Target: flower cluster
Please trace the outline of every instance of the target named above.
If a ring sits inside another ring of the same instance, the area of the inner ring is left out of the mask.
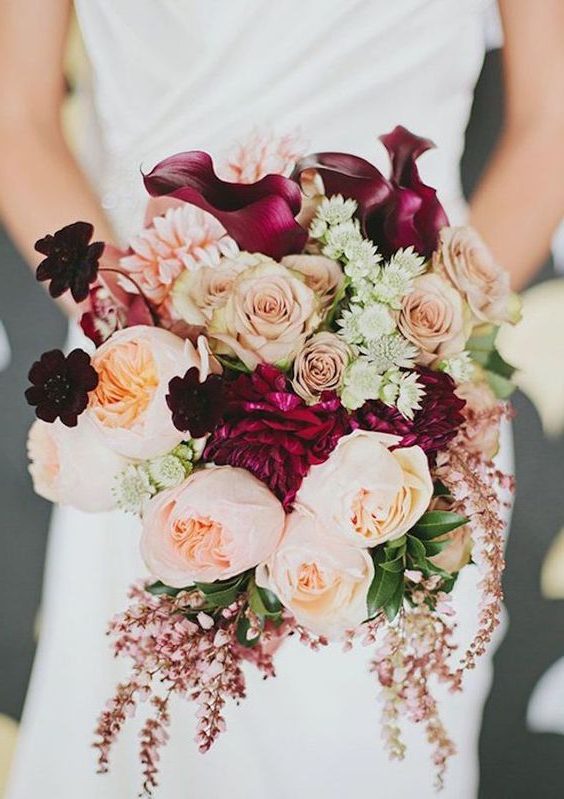
[[[149,697],[152,711],[140,734],[145,793],[155,788],[159,748],[168,737],[169,697],[176,692],[198,703],[198,747],[205,752],[224,728],[223,704],[244,697],[243,660],[273,676],[275,649],[293,632],[313,650],[340,639],[348,649],[358,637],[376,647],[373,666],[384,695],[384,735],[392,756],[402,756],[401,717],[424,725],[441,778],[452,747],[431,691],[434,677],[460,688],[463,668],[471,668],[489,641],[498,616],[503,558],[497,491],[508,484],[492,463],[513,371],[494,346],[498,325],[518,319],[517,304],[506,277],[473,230],[450,227],[434,191],[421,181],[415,161],[430,144],[401,128],[382,138],[393,162],[389,179],[364,160],[343,153],[319,153],[299,159],[294,137],[267,140],[256,133],[249,146],[236,148],[219,178],[209,154],[194,151],[171,156],[143,177],[151,199],[144,228],[124,251],[91,241],[92,227],[77,222],[36,244],[46,257],[37,271],[55,297],[69,290],[76,301],[88,301],[81,323],[96,351],[48,352],[31,368],[26,396],[38,415],[29,435],[30,469],[38,494],[92,513],[117,507],[141,517],[141,552],[153,581],[133,589],[133,607],[112,624],[116,653],[132,659],[132,676],[117,691],[100,720],[97,745],[101,770],[107,770],[110,745],[139,700]],[[458,668],[452,663],[450,591],[471,558],[484,568],[484,608],[477,637]]]

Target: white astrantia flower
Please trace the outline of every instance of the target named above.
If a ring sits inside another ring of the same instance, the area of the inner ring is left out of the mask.
[[[360,357],[351,363],[345,372],[343,383],[344,387],[341,393],[341,400],[343,405],[350,410],[354,410],[362,406],[366,400],[378,398],[382,382],[382,377],[376,370],[367,358]]]
[[[352,304],[348,310],[343,310],[340,317],[337,321],[337,323],[341,329],[337,334],[350,345],[360,344],[363,340],[363,334],[360,328],[359,320],[364,310],[362,305]]]
[[[440,369],[450,375],[456,383],[463,383],[472,380],[475,374],[475,365],[472,360],[469,352],[465,351],[458,355],[442,360],[439,365]]]
[[[382,268],[378,277],[374,284],[373,292],[375,298],[390,305],[393,309],[398,310],[401,308],[404,297],[412,291],[413,285],[413,275],[408,269],[396,263],[392,262]]]
[[[401,268],[410,273],[412,277],[416,277],[424,272],[426,268],[426,262],[424,257],[414,252],[413,245],[405,249],[400,249],[389,259],[388,267],[392,266]]]
[[[397,385],[397,395],[394,403],[401,414],[408,419],[412,419],[415,411],[421,409],[421,400],[425,393],[424,388],[421,384],[417,382],[417,373],[413,372],[402,372],[398,370],[389,374],[390,383]]]
[[[361,352],[367,356],[372,362],[378,372],[383,373],[394,368],[413,368],[418,352],[418,348],[397,332],[387,336],[383,336],[373,341],[367,343],[361,347]]]
[[[352,277],[351,271],[373,278],[378,274],[378,266],[381,260],[381,257],[373,243],[359,235],[359,238],[351,238],[344,250],[344,255],[347,261],[344,271]]]
[[[152,483],[160,490],[174,487],[182,483],[187,476],[192,470],[192,465],[190,461],[183,461],[175,455],[171,453],[152,460],[148,464],[148,470]]]
[[[358,322],[359,329],[364,339],[368,342],[375,340],[383,336],[393,333],[396,328],[396,323],[387,306],[381,303],[376,302],[365,307],[359,317]]]
[[[130,464],[116,476],[116,482],[113,491],[118,507],[124,511],[136,514],[141,513],[144,503],[152,497],[156,492],[156,488],[151,482],[147,468],[143,465],[138,465]]]
[[[328,226],[335,226],[351,220],[358,207],[355,199],[344,199],[342,195],[337,194],[330,197],[325,197],[318,208],[316,217]]]
[[[325,236],[325,244],[322,249],[322,253],[327,257],[337,260],[342,258],[347,248],[350,247],[361,238],[358,221],[354,220],[350,220],[329,228]]]
[[[327,223],[316,216],[310,224],[309,231],[311,238],[316,239],[323,239],[328,229]]]

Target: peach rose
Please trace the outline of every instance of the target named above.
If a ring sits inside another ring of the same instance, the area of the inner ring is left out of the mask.
[[[427,366],[440,357],[446,357],[462,352],[466,343],[468,332],[465,327],[463,302],[458,292],[446,281],[438,275],[433,273],[421,275],[413,281],[413,289],[403,300],[402,307],[398,314],[398,327],[405,337],[421,350],[417,362]]]
[[[374,575],[373,562],[366,550],[351,546],[335,537],[325,528],[319,516],[301,511],[295,511],[287,517],[285,532],[282,541],[272,556],[256,570],[256,585],[272,590],[287,609],[294,615],[298,622],[317,634],[332,638],[338,638],[347,630],[356,627],[367,619],[367,594]]]
[[[36,419],[29,432],[27,447],[30,461],[29,468],[36,493],[52,502],[73,507],[86,512],[99,512],[112,510],[116,505],[112,490],[117,475],[129,462],[104,446],[89,420],[81,416],[76,428],[69,428],[58,421],[52,425]]]
[[[165,399],[170,379],[197,364],[194,348],[170,332],[159,328],[140,325],[118,331],[96,351],[91,361],[99,375],[98,387],[91,394],[87,413],[103,437],[104,442],[114,451],[131,458],[146,459],[165,454],[182,440],[183,434],[174,427]]]
[[[284,257],[281,262],[285,266],[299,273],[303,276],[306,285],[314,291],[320,303],[321,310],[325,311],[333,302],[337,294],[344,284],[344,275],[341,265],[336,261],[321,255],[298,254]]]
[[[144,560],[151,573],[168,585],[179,587],[187,586],[196,581],[205,582],[227,579],[255,566],[270,556],[278,544],[283,531],[285,516],[281,504],[263,483],[245,470],[228,466],[219,467],[214,466],[197,471],[179,486],[162,492],[149,501],[144,513],[141,549]]]
[[[324,331],[316,334],[307,341],[297,355],[294,364],[294,376],[292,384],[297,394],[310,404],[317,402],[321,393],[328,390],[336,391],[341,387],[345,370],[351,358],[351,351],[343,340],[331,332]]]
[[[467,402],[462,411],[467,421],[464,430],[464,436],[465,446],[472,452],[483,455],[487,458],[493,458],[498,451],[500,430],[499,402],[490,388],[484,381],[462,383],[456,389],[456,394]]]
[[[445,227],[440,231],[437,251],[433,255],[433,267],[436,272],[444,275],[465,298],[476,320],[495,323],[507,322],[516,323],[520,315],[520,300],[511,292],[509,274],[494,259],[488,247],[476,231],[468,227]]]
[[[315,294],[305,283],[299,274],[279,264],[265,256],[261,256],[260,263],[245,270],[234,281],[231,294],[225,305],[214,312],[208,331],[215,352],[239,357],[248,368],[253,369],[260,363],[283,364],[292,358],[310,333],[314,330],[319,321],[318,304]]]
[[[312,466],[297,495],[297,503],[318,515],[326,528],[357,547],[371,547],[400,537],[409,530],[428,508],[433,492],[433,485],[426,456],[419,446],[391,449],[400,439],[392,435],[370,431],[357,430],[341,439],[327,461],[319,465]]]
[[[195,271],[184,271],[175,282],[172,291],[172,301],[176,313],[184,322],[197,327],[205,327],[209,324],[215,310],[224,306],[230,295],[236,277],[247,268],[258,263],[258,257],[246,253],[242,253],[234,258],[222,258],[218,265],[213,267],[205,266]]]

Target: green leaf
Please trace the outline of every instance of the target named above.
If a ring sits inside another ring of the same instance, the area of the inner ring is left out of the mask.
[[[196,583],[196,587],[204,594],[208,603],[212,607],[226,607],[234,602],[241,590],[245,581],[245,576],[228,581],[220,581],[213,583]]]
[[[394,573],[403,572],[405,569],[404,559],[402,555],[402,557],[393,560],[381,562],[378,567],[385,571]]]
[[[426,540],[423,542],[427,557],[432,557],[440,553],[446,547],[450,544],[449,540],[442,541],[430,540]]]
[[[486,379],[490,388],[498,399],[505,400],[509,398],[515,390],[516,388],[515,384],[509,380],[486,369],[485,373]]]
[[[427,553],[424,545],[422,541],[411,535],[407,535],[407,549],[413,560],[416,565],[421,565],[425,562]]]
[[[415,536],[420,539],[429,540],[440,536],[468,523],[468,519],[462,515],[449,511],[444,511],[437,510],[426,512],[411,530],[411,536]]]
[[[187,590],[194,587],[190,586],[186,588],[174,588],[166,585],[160,581],[156,581],[155,583],[146,586],[146,590],[151,594],[157,596],[162,595],[166,595],[174,597],[178,595],[182,591]]]
[[[402,581],[397,587],[393,595],[384,607],[384,611],[390,623],[396,617],[402,605],[405,591],[405,583]]]
[[[386,603],[390,601],[397,589],[399,584],[403,582],[403,574],[386,571],[380,568],[380,564],[375,564],[375,574],[368,592],[367,603],[369,616],[375,615],[376,611],[385,606]]]
[[[276,596],[271,592],[265,589],[259,588],[252,579],[249,585],[249,604],[254,613],[262,619],[274,617],[278,617],[282,609],[282,605]]]
[[[466,348],[470,353],[473,359],[481,365],[484,365],[495,346],[495,341],[500,327],[485,325],[480,327],[467,343]]]
[[[450,491],[441,481],[437,480],[434,483],[434,490],[433,495],[436,497],[446,496],[446,497],[450,496]]]
[[[385,551],[390,550],[402,547],[405,547],[406,541],[405,535],[400,537],[400,538],[390,541],[385,544]]]
[[[243,362],[238,359],[232,359],[215,353],[215,358],[225,367],[229,369],[247,374],[250,374],[252,370],[245,366]]]
[[[501,355],[498,350],[494,348],[491,353],[485,365],[486,369],[501,377],[508,379],[511,379],[515,372],[515,368],[506,361],[504,359]]]

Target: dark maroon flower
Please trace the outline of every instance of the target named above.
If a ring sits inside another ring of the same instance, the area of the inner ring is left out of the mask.
[[[295,182],[281,175],[267,175],[257,182],[251,184],[233,183],[221,180],[215,173],[212,159],[206,152],[191,151],[172,156],[159,163],[144,178],[147,191],[153,196],[167,196],[185,201],[201,208],[217,218],[242,249],[252,252],[260,252],[277,260],[288,254],[302,251],[307,239],[307,233],[295,219],[301,208],[301,192]]]
[[[58,417],[68,427],[77,426],[77,417],[86,409],[88,402],[88,393],[96,388],[99,379],[96,370],[92,367],[89,354],[80,349],[75,349],[67,356],[60,350],[47,351],[31,368],[28,376],[32,386],[26,390],[25,395],[29,404],[35,407],[36,416],[43,421],[53,423]]]
[[[37,281],[49,281],[49,294],[56,299],[69,289],[74,300],[78,303],[88,298],[89,285],[95,281],[98,273],[98,263],[105,246],[103,242],[90,242],[94,230],[92,225],[86,222],[77,222],[59,229],[54,235],[47,235],[35,243],[35,250],[47,257],[39,264],[36,273]]]
[[[320,173],[327,195],[339,194],[356,200],[359,206],[358,215],[364,234],[374,242],[385,256],[389,256],[399,248],[413,246],[419,254],[429,257],[436,247],[439,230],[448,224],[448,218],[437,198],[436,191],[422,182],[416,165],[416,158],[435,145],[429,140],[418,137],[400,125],[381,138],[391,158],[392,172],[390,178],[384,177],[380,171],[366,160],[350,154],[325,152],[309,155],[299,161],[292,176],[298,182],[303,171],[313,169]]]
[[[456,385],[450,376],[443,372],[436,372],[424,367],[417,368],[419,382],[424,386],[425,395],[421,402],[422,408],[415,413],[413,420],[406,419],[395,407],[390,407],[379,401],[368,401],[354,414],[353,426],[364,429],[388,433],[402,437],[399,446],[404,447],[418,445],[431,457],[444,448],[455,436],[464,421],[464,417],[461,412],[466,403],[455,394]]]
[[[224,380],[220,375],[210,374],[204,382],[200,382],[198,369],[192,366],[183,377],[174,377],[169,383],[169,393],[166,397],[166,402],[172,413],[172,420],[177,429],[183,432],[188,431],[193,438],[200,438],[212,431],[220,421],[225,407],[225,399]]]
[[[252,375],[242,375],[229,384],[227,405],[224,415],[224,421],[210,436],[204,454],[205,458],[219,465],[229,465],[247,469],[266,484],[282,502],[286,510],[290,509],[299,488],[311,465],[324,462],[335,447],[341,437],[351,431],[349,417],[335,393],[327,391],[316,405],[308,406],[291,389],[290,383],[282,371],[271,365],[261,364]]]

